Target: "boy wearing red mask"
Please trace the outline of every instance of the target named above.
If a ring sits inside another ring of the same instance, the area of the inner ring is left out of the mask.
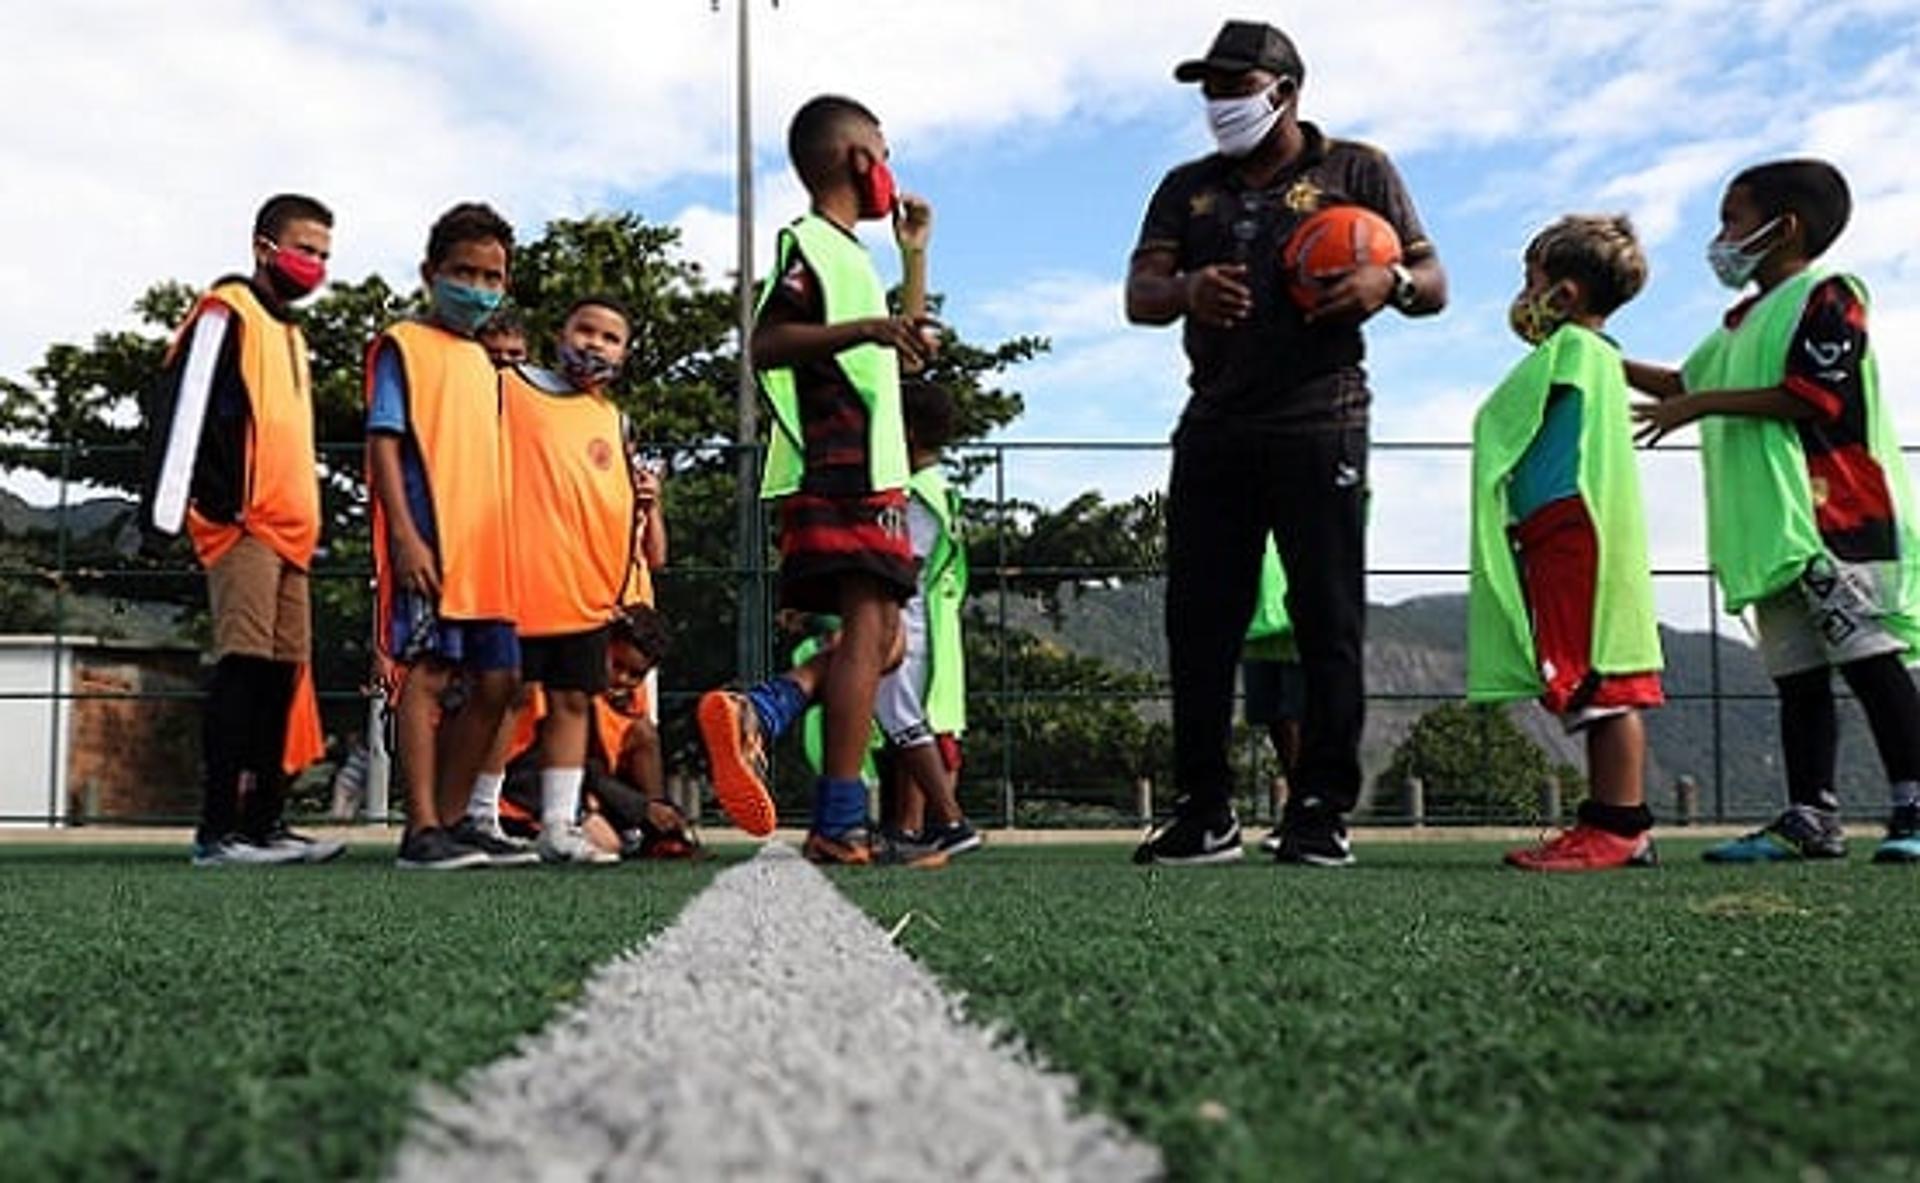
[[[288,831],[283,820],[287,732],[302,668],[310,660],[309,568],[321,529],[308,346],[290,306],[321,286],[331,245],[332,213],[313,198],[283,193],[268,200],[255,216],[252,276],[228,276],[211,285],[180,330],[165,360],[166,418],[154,425],[157,446],[147,484],[147,526],[167,535],[186,529],[208,580],[215,662],[204,715],[205,796],[192,856],[197,867],[326,861],[344,850],[339,843],[315,841]]]
[[[852,99],[823,95],[804,104],[789,126],[789,156],[811,198],[811,212],[780,231],[774,268],[764,287],[751,347],[773,422],[761,496],[780,503],[781,605],[801,611],[839,615],[843,623],[841,641],[819,661],[826,719],[822,774],[816,784],[806,855],[817,862],[871,863],[866,788],[861,776],[879,676],[900,659],[900,606],[915,594],[917,580],[906,518],[909,466],[900,399],[900,371],[923,368],[938,347],[926,314],[926,253],[932,214],[926,201],[896,193],[885,140],[876,115]],[[788,728],[808,703],[810,678],[782,674],[741,694],[717,690],[702,697],[697,715],[721,806],[749,833],[768,834],[776,821],[765,779],[762,746]],[[853,230],[859,221],[891,217],[903,264],[903,316],[889,313],[885,286]]]

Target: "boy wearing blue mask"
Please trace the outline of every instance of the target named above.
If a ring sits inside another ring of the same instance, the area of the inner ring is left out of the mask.
[[[376,646],[405,673],[398,705],[398,752],[405,775],[409,821],[396,861],[404,868],[450,869],[487,863],[488,854],[453,835],[496,732],[517,691],[520,661],[509,518],[511,472],[503,436],[498,375],[475,334],[499,306],[506,290],[514,231],[498,213],[482,203],[462,203],[445,213],[431,229],[420,276],[430,295],[428,316],[391,325],[369,348],[367,445],[377,591]],[[466,700],[460,710],[442,712],[441,697],[458,674]]]
[[[1726,288],[1758,290],[1735,305],[1678,370],[1629,362],[1628,381],[1658,401],[1634,408],[1646,443],[1699,420],[1710,560],[1729,612],[1753,611],[1761,656],[1777,688],[1789,808],[1765,828],[1705,852],[1709,862],[1752,862],[1845,857],[1846,847],[1835,783],[1838,731],[1831,673],[1836,667],[1862,705],[1888,779],[1893,811],[1875,862],[1920,862],[1920,697],[1906,667],[1920,643],[1920,545],[1906,469],[1888,410],[1879,398],[1877,368],[1867,333],[1867,291],[1857,278],[1813,266],[1843,231],[1851,210],[1850,190],[1839,171],[1821,160],[1786,160],[1754,166],[1734,177],[1721,202],[1719,233],[1709,245],[1708,262]]]

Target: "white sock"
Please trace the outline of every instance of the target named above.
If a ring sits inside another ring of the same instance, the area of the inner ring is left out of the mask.
[[[505,773],[480,772],[476,777],[470,798],[468,814],[477,823],[483,826],[497,825],[499,817],[499,803],[505,780]]]
[[[1893,783],[1890,788],[1890,795],[1892,804],[1896,809],[1920,802],[1920,782],[1912,781],[1902,781]]]
[[[544,828],[569,829],[576,827],[585,769],[581,767],[564,769],[543,769],[540,774],[542,791],[542,819]]]

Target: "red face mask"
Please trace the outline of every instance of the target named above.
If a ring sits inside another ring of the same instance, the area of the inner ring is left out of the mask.
[[[276,245],[269,264],[277,291],[285,299],[298,299],[312,292],[325,280],[326,262],[315,256],[282,248]]]
[[[875,159],[869,171],[858,178],[860,205],[859,213],[862,219],[875,219],[885,217],[892,213],[896,202],[896,189],[895,180],[887,163],[883,160]]]

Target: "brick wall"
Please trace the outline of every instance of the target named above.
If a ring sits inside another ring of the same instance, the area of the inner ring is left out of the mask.
[[[138,700],[76,698],[71,705],[68,787],[70,816],[186,821],[197,815],[199,799],[200,707],[193,699]],[[81,651],[75,655],[74,692],[113,694],[192,691],[202,684],[199,660],[196,654],[165,651]]]

